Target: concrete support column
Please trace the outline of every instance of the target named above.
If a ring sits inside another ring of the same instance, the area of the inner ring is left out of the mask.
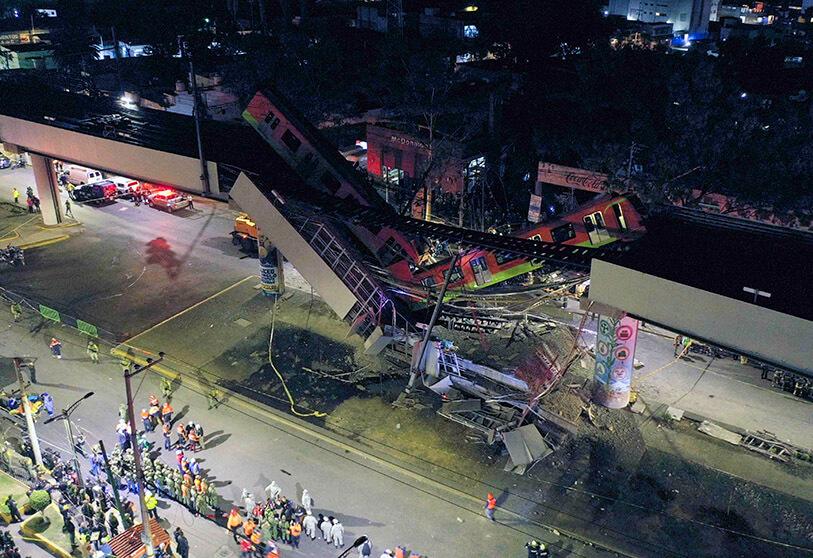
[[[40,208],[44,225],[57,225],[63,222],[64,218],[62,204],[57,181],[52,163],[52,159],[36,154],[30,153],[31,161],[35,178],[37,196],[40,200]]]
[[[270,240],[258,231],[258,249],[261,283],[261,287],[265,296],[278,296],[283,294],[285,290],[283,257]]]
[[[609,408],[619,409],[627,406],[630,400],[631,382],[638,329],[638,321],[626,315],[619,317],[611,317],[603,314],[599,316],[595,352],[595,385],[594,400],[598,403]]]

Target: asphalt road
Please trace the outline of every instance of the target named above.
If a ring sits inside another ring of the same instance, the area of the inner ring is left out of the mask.
[[[338,516],[347,529],[346,540],[365,534],[371,537],[376,554],[401,543],[423,555],[451,558],[524,556],[524,543],[539,532],[520,519],[497,512],[498,523],[487,522],[478,504],[446,492],[348,450],[343,450],[303,431],[285,427],[256,411],[246,410],[230,402],[215,411],[207,411],[206,398],[184,385],[172,397],[177,419],[200,421],[206,432],[206,448],[197,457],[226,500],[237,500],[243,487],[259,495],[270,480],[277,480],[286,495],[297,497],[305,487],[314,497],[316,511]],[[71,403],[90,390],[96,394],[76,409],[74,419],[90,443],[102,438],[110,448],[115,442],[114,428],[119,404],[125,399],[119,364],[107,355],[99,365],[93,365],[85,353],[83,339],[63,326],[30,331],[39,321],[33,315],[20,323],[6,323],[0,326],[0,355],[36,357],[39,383],[31,389],[46,390],[54,396],[57,408]],[[181,526],[190,538],[192,556],[231,556],[237,549],[223,529],[163,501],[160,513],[170,527]],[[144,406],[150,393],[160,394],[159,379],[154,373],[147,373],[134,380],[136,407]],[[340,553],[320,542],[304,541],[299,550],[283,547],[285,556],[330,557]],[[58,422],[46,425],[38,422],[38,432],[46,445],[66,449],[65,430]],[[595,550],[565,542],[555,556],[600,556]],[[49,356],[48,341],[53,334],[62,338],[65,358],[56,361]],[[172,464],[175,454],[164,451],[163,460]],[[157,441],[160,435],[153,433],[150,438]]]
[[[187,209],[171,214],[142,205],[138,208],[130,201],[122,200],[102,206],[72,204],[75,218],[82,223],[81,232],[58,244],[29,250],[26,255],[26,267],[0,269],[0,286],[94,324],[125,339],[258,271],[257,260],[247,256],[231,243],[230,233],[234,214],[224,203],[196,198],[194,211]],[[24,197],[25,188],[34,182],[30,169],[0,170],[0,199],[11,200],[11,189],[15,185]]]

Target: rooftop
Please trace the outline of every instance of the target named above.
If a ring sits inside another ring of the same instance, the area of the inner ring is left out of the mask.
[[[5,44],[1,44],[0,48],[16,52],[49,52],[54,50],[53,44],[42,42],[38,42],[36,43],[23,43]]]

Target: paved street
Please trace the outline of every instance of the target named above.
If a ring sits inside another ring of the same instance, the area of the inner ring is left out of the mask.
[[[258,271],[257,260],[247,256],[232,244],[230,235],[234,214],[225,203],[196,198],[195,207],[171,214],[142,205],[138,207],[126,199],[100,206],[73,204],[72,211],[81,224],[81,231],[58,245],[27,251],[25,268],[6,268],[2,270],[2,287],[92,323],[124,339],[220,291]],[[26,186],[33,185],[32,170],[27,168],[0,170],[0,199],[11,201],[11,188],[16,186],[24,199]],[[290,269],[288,274],[295,283],[302,280]]]
[[[75,216],[83,224],[81,233],[57,245],[28,251],[26,267],[4,270],[3,287],[83,319],[122,337],[141,330],[191,305],[255,272],[256,261],[243,255],[230,242],[231,213],[223,205],[210,202],[197,205],[194,211],[185,210],[171,215],[145,206],[135,207],[133,203],[123,200],[103,207],[72,205]],[[31,183],[29,168],[0,172],[0,192],[8,200],[13,184],[24,194],[26,185]]]
[[[207,449],[198,456],[226,500],[236,500],[244,487],[259,495],[272,478],[280,484],[285,494],[296,497],[304,486],[314,497],[316,510],[340,517],[346,527],[348,541],[361,534],[369,534],[377,552],[401,543],[421,553],[452,558],[473,556],[521,556],[529,536],[538,536],[543,530],[513,516],[497,515],[499,522],[491,525],[483,516],[479,503],[405,474],[292,426],[271,419],[258,409],[249,410],[236,404],[228,404],[215,411],[206,411],[205,397],[191,389],[181,386],[172,401],[179,419],[200,421],[206,430]],[[6,357],[23,354],[37,359],[38,388],[51,392],[58,406],[68,404],[91,389],[96,395],[77,410],[74,416],[89,442],[103,438],[110,448],[116,442],[113,430],[124,389],[119,365],[107,356],[100,365],[92,365],[84,350],[83,340],[69,330],[51,331],[47,328],[32,334],[28,330],[33,322],[5,325],[0,336],[0,354]],[[197,519],[175,506],[162,508],[162,515],[174,526],[180,525],[189,535],[193,556],[227,555],[220,549],[236,549],[224,531],[205,520]],[[144,405],[149,393],[160,393],[158,377],[150,372],[134,381],[138,405]],[[39,432],[47,444],[63,449],[67,447],[64,430],[60,423],[38,424]],[[339,552],[326,551],[322,543],[304,542],[300,550],[286,550],[286,556],[328,557]],[[65,357],[58,361],[50,358],[46,343],[54,332],[63,340]],[[596,552],[576,544],[573,555],[596,556]],[[556,556],[572,555],[560,548]],[[175,455],[164,455],[169,464]],[[562,543],[564,549],[573,543]]]

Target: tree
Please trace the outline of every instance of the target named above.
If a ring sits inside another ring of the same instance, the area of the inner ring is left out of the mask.
[[[34,490],[29,497],[29,502],[33,510],[41,513],[43,520],[48,521],[43,511],[51,504],[51,497],[49,492],[45,490]]]

